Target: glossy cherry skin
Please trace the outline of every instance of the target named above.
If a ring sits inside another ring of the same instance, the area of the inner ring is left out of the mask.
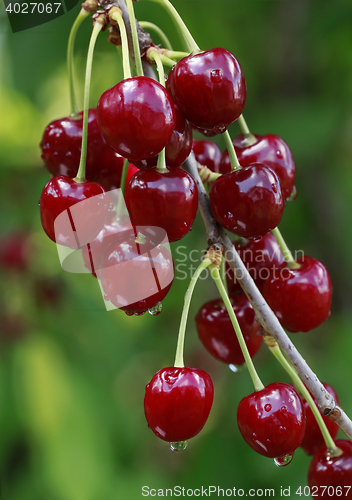
[[[271,169],[260,163],[256,163],[223,175],[214,181],[210,193],[210,202],[213,215],[218,223],[231,232],[248,239],[259,239],[277,226],[282,218],[284,207],[284,202],[278,177]]]
[[[327,454],[326,444],[318,450],[314,456],[311,462],[308,473],[308,486],[313,489],[310,493],[314,492],[314,487],[317,487],[317,498],[337,500],[341,498],[352,500],[352,488],[347,488],[352,486],[352,442],[347,440],[340,439],[335,441],[336,446],[342,450],[343,454],[337,457],[332,457]],[[324,490],[322,487],[326,487]]]
[[[134,77],[122,81],[110,89],[104,92],[98,101],[97,110],[98,121],[102,135],[108,143],[112,147],[121,155],[132,160],[146,160],[155,156],[164,148],[170,139],[175,126],[175,115],[173,102],[167,90],[159,83],[147,77]]]
[[[152,243],[147,239],[144,243],[136,243],[135,236],[121,239],[110,244],[106,249],[102,257],[100,273],[102,287],[105,294],[105,300],[109,300],[116,307],[123,310],[129,315],[135,314],[139,315],[154,307],[165,298],[173,282],[174,268],[171,254],[163,245],[159,246]]]
[[[212,171],[216,173],[220,173],[221,152],[218,146],[214,142],[205,140],[194,140],[192,148],[196,159],[201,165],[205,165],[207,167]]]
[[[54,176],[61,175],[66,175],[73,178],[77,175],[80,160],[81,150],[83,119],[83,112],[80,112],[78,117],[71,116],[56,120],[50,123],[45,130],[40,144],[42,151],[42,158],[47,168]],[[86,165],[86,176],[87,180],[101,183],[107,190],[119,187],[124,160],[121,156],[116,153],[106,142],[101,134],[98,124],[95,109],[89,109],[88,118],[87,156]]]
[[[287,384],[281,383],[272,383],[261,390],[253,393],[247,396],[240,401],[237,412],[237,420],[240,432],[245,440],[256,452],[267,457],[273,458],[277,458],[292,454],[301,443],[304,435],[305,425],[305,418],[303,406],[300,398],[295,389]]]
[[[144,402],[144,409],[149,428],[160,438],[169,442],[174,442],[187,440],[198,434],[205,425],[213,403],[213,385],[210,377],[204,370],[188,367],[180,368],[168,367],[158,371],[146,387]]]
[[[72,178],[61,175],[52,178],[45,186],[42,192],[40,200],[40,210],[42,226],[49,238],[56,243],[76,249],[81,247],[94,240],[94,239],[101,230],[107,216],[110,202],[103,187],[97,183],[86,181],[82,183],[76,183]],[[60,228],[57,227],[58,234],[55,234],[55,228],[54,223],[56,218],[62,213],[80,202],[85,202],[79,208],[74,210],[74,215],[70,211],[73,222],[76,226],[73,231],[72,223],[67,214],[67,223],[60,224]],[[87,199],[95,198],[87,204]],[[79,235],[77,241],[75,234]]]
[[[175,127],[169,140],[165,147],[165,160],[169,168],[176,168],[183,164],[189,155],[192,148],[192,129],[188,121],[184,119],[176,107],[175,108]],[[139,168],[152,168],[157,165],[158,155],[148,160],[135,161],[134,164]]]
[[[205,129],[211,129],[215,132],[220,133],[225,131],[229,124],[233,123],[242,113],[246,99],[246,86],[244,76],[240,65],[235,57],[227,50],[220,48],[216,48],[183,58],[173,67],[169,74],[168,85],[175,103],[182,114],[195,126]]]
[[[259,290],[262,291],[265,281],[271,274],[271,270],[280,266],[284,261],[283,255],[275,237],[270,232],[262,238],[258,240],[245,240],[245,243],[237,242],[233,243],[238,253],[249,273],[255,282]],[[226,276],[228,289],[229,293],[241,292],[242,288],[237,281],[231,268],[226,264]]]
[[[126,178],[126,185],[128,184],[130,180],[136,172],[138,172],[140,169],[133,164],[131,163],[129,163]]]
[[[183,170],[179,169],[174,169],[164,172],[159,172],[155,170],[141,170],[134,175],[126,187],[125,196],[126,204],[132,221],[135,226],[156,226],[164,229],[167,233],[170,242],[177,241],[184,237],[191,229],[197,212],[198,202],[198,192],[196,184],[190,174]]]
[[[317,327],[327,319],[330,315],[330,311],[332,295],[332,286],[330,277],[328,272],[324,265],[317,260],[307,256],[297,259],[297,263],[301,266],[297,269],[288,269],[284,264],[273,272],[271,277],[265,281],[263,289],[263,294],[266,300],[284,328],[293,333],[300,331],[305,332],[309,331]]]
[[[193,124],[192,125],[192,129],[196,131],[209,138],[214,136],[218,133],[211,129],[206,129],[199,127],[198,127]]]
[[[228,364],[242,365],[245,361],[228,313],[221,299],[215,299],[204,304],[197,314],[195,319],[200,340],[208,351],[216,358]],[[262,341],[262,337],[259,333],[261,326],[257,323],[254,311],[248,299],[245,294],[230,295],[231,302],[251,357],[258,351]]]
[[[296,170],[294,160],[291,152],[287,144],[278,136],[272,134],[268,134],[263,136],[255,135],[257,142],[248,146],[243,135],[240,135],[233,139],[233,142],[240,165],[243,167],[256,162],[263,163],[272,169],[277,175],[280,181],[284,197],[286,200],[291,194],[294,186]],[[227,149],[222,156],[220,169],[221,173],[226,173],[231,171],[231,166],[230,159]]]
[[[301,446],[308,455],[312,455],[318,451],[324,444],[323,436],[320,430],[316,420],[306,400],[304,398],[303,403],[304,407],[306,416],[306,428],[304,437]],[[322,415],[324,421],[333,440],[337,434],[339,429],[338,425],[329,418],[329,417]],[[335,390],[329,385],[323,382],[325,388],[333,397],[337,404],[339,404],[338,397]],[[313,398],[315,403],[318,408],[316,400]]]

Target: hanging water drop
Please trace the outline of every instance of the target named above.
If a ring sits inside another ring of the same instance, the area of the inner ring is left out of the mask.
[[[148,311],[152,316],[156,316],[160,314],[162,311],[162,303],[160,302],[158,302],[155,306],[149,309]]]
[[[221,69],[215,69],[217,70],[212,70],[210,73],[210,78],[213,84],[214,83],[221,83],[223,78],[223,75]]]
[[[293,458],[293,453],[291,454],[285,455],[280,457],[274,458],[274,462],[276,466],[281,467],[282,467],[286,466],[290,464]]]
[[[171,451],[175,451],[178,452],[183,451],[186,449],[188,442],[187,440],[184,441],[170,442],[170,447]]]
[[[237,373],[243,372],[246,368],[246,364],[244,363],[241,365],[229,364],[229,367],[232,372]]]

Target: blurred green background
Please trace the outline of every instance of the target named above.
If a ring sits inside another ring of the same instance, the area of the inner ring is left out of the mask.
[[[202,222],[198,217],[191,233],[182,241],[173,245],[176,270],[175,281],[159,316],[128,317],[119,310],[106,313],[97,283],[92,276],[68,274],[61,270],[55,246],[45,235],[40,224],[38,202],[42,188],[50,178],[41,161],[39,143],[46,124],[69,113],[65,55],[68,33],[80,7],[50,23],[13,35],[3,6],[0,10],[0,244],[10,233],[26,233],[28,265],[23,271],[0,270],[0,478],[3,497],[13,500],[106,500],[142,498],[142,486],[153,488],[217,486],[224,488],[270,488],[291,487],[291,493],[305,484],[310,459],[299,448],[290,466],[278,469],[272,461],[256,454],[243,442],[236,424],[236,410],[239,400],[253,389],[247,372],[236,374],[210,358],[198,341],[193,317],[204,302],[218,295],[210,280],[199,283],[191,307],[187,333],[185,362],[207,370],[214,380],[215,396],[212,412],[203,432],[191,441],[185,453],[174,453],[147,428],[143,410],[144,388],[156,371],[173,363],[183,298],[193,262],[184,260],[175,250],[180,244],[184,253],[198,248],[198,260],[206,244]],[[324,262],[331,273],[334,289],[332,317],[317,330],[291,337],[316,374],[337,389],[343,408],[352,416],[352,404],[350,387],[352,342],[352,226],[352,3],[346,0],[173,0],[176,6],[201,48],[224,47],[236,54],[246,75],[248,94],[245,116],[253,133],[276,133],[287,141],[296,160],[298,198],[287,206],[280,228],[292,250],[301,249]],[[99,36],[93,67],[91,103],[94,107],[101,93],[121,79],[121,64],[115,48],[107,43],[107,31]],[[167,32],[175,48],[181,48],[174,26],[160,5],[141,1],[135,5],[137,19],[155,22]],[[254,360],[264,383],[289,380],[263,346]],[[76,46],[77,81],[80,101],[91,22],[87,19],[78,34]],[[236,123],[229,128],[232,137],[239,133]],[[221,136],[214,139],[224,149]]]

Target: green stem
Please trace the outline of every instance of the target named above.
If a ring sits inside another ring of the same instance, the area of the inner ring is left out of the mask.
[[[224,286],[227,296],[228,294],[228,290],[226,276],[226,262],[225,258],[222,258],[220,269],[221,271],[221,276],[222,282]]]
[[[247,367],[254,385],[256,391],[261,391],[264,387],[256,371],[252,360],[249,353],[238,322],[231,303],[228,296],[225,288],[222,282],[218,268],[212,265],[211,269],[211,274],[218,289],[221,297],[228,312],[244,357]]]
[[[171,44],[168,38],[164,32],[161,28],[153,23],[146,21],[140,21],[139,23],[142,28],[154,30],[161,40],[164,47],[172,51],[173,49]]]
[[[240,128],[241,132],[244,136],[246,141],[246,146],[249,146],[256,143],[257,141],[256,137],[251,133],[248,127],[243,115],[242,114],[238,117],[237,121]]]
[[[129,162],[129,161],[130,160],[126,159],[123,166],[120,184],[120,189],[121,189],[118,201],[117,208],[117,215],[119,218],[122,214],[123,209],[124,205],[124,197],[126,185],[126,181]]]
[[[84,182],[85,180],[86,159],[87,153],[87,145],[88,123],[89,100],[90,92],[91,77],[93,57],[95,44],[98,36],[103,26],[99,20],[98,16],[94,25],[90,40],[87,57],[85,80],[84,96],[83,115],[82,136],[82,140],[80,162],[76,178],[75,179],[76,182]]]
[[[171,59],[180,59],[186,57],[187,57],[191,54],[190,53],[178,51],[169,50],[165,52],[165,56]]]
[[[276,341],[274,347],[267,344],[269,349],[282,366],[290,376],[299,392],[301,393],[308,403],[311,410],[314,416],[321,431],[326,445],[332,456],[338,456],[341,454],[341,450],[336,446],[328,430],[320,412],[312,397],[310,393],[292,366],[287,360],[282,353]]]
[[[178,337],[174,366],[182,368],[184,367],[184,345],[186,326],[190,304],[193,292],[197,281],[202,271],[208,267],[212,264],[211,259],[205,258],[198,267],[195,271],[192,277],[185,295],[183,311],[182,312],[179,330]]]
[[[135,62],[136,66],[137,76],[144,76],[143,70],[140,51],[137,29],[135,16],[133,4],[132,0],[126,0],[127,7],[130,20],[130,24],[131,28],[133,45]]]
[[[300,266],[294,259],[291,252],[288,247],[278,228],[276,228],[271,231],[272,233],[275,237],[280,247],[283,254],[283,256],[287,265],[289,269],[298,269]]]
[[[179,28],[188,46],[189,51],[198,53],[200,50],[199,46],[197,45],[195,41],[182,19],[175,8],[169,0],[151,0],[160,4],[164,6],[164,7],[169,13],[174,20],[176,24]]]
[[[72,26],[69,36],[67,50],[67,64],[69,85],[70,99],[71,115],[78,115],[78,109],[76,97],[74,87],[74,45],[77,32],[84,19],[88,17],[90,13],[84,9],[81,9]]]
[[[153,50],[148,53],[148,55],[149,59],[154,60],[156,63],[158,71],[159,77],[159,83],[163,86],[165,87],[165,75],[163,66],[162,61],[162,57],[157,50]]]
[[[112,12],[111,18],[117,22],[119,27],[120,32],[122,49],[122,53],[123,69],[124,79],[128,79],[132,77],[130,63],[129,58],[129,54],[128,41],[126,29],[122,16],[118,11]]]
[[[175,66],[177,64],[176,61],[173,60],[169,58],[163,54],[159,54],[161,61],[164,64],[171,67]]]
[[[231,166],[232,172],[241,168],[241,166],[239,163],[231,138],[229,133],[227,129],[223,134],[229,155],[230,156]]]

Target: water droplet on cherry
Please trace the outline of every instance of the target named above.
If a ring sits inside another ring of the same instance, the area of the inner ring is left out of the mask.
[[[210,78],[213,84],[214,83],[221,83],[223,78],[222,71],[219,69],[215,70],[212,70],[210,73]]]
[[[272,408],[271,404],[266,404],[264,407],[264,408],[266,412],[270,412]]]
[[[282,153],[280,153],[282,152],[278,150],[277,153],[276,152],[278,158],[282,159],[283,157]]]
[[[170,447],[171,451],[175,451],[177,452],[184,451],[187,447],[188,442],[187,440],[185,441],[170,442]]]
[[[283,456],[275,458],[274,459],[275,466],[282,467],[286,466],[290,464],[293,458],[293,454],[290,454]]]
[[[227,129],[227,125],[225,124],[221,124],[217,125],[217,126],[213,128],[213,130],[216,134],[220,134],[224,133]]]
[[[162,311],[162,303],[160,302],[158,302],[155,306],[149,309],[148,312],[153,316],[159,315]]]

